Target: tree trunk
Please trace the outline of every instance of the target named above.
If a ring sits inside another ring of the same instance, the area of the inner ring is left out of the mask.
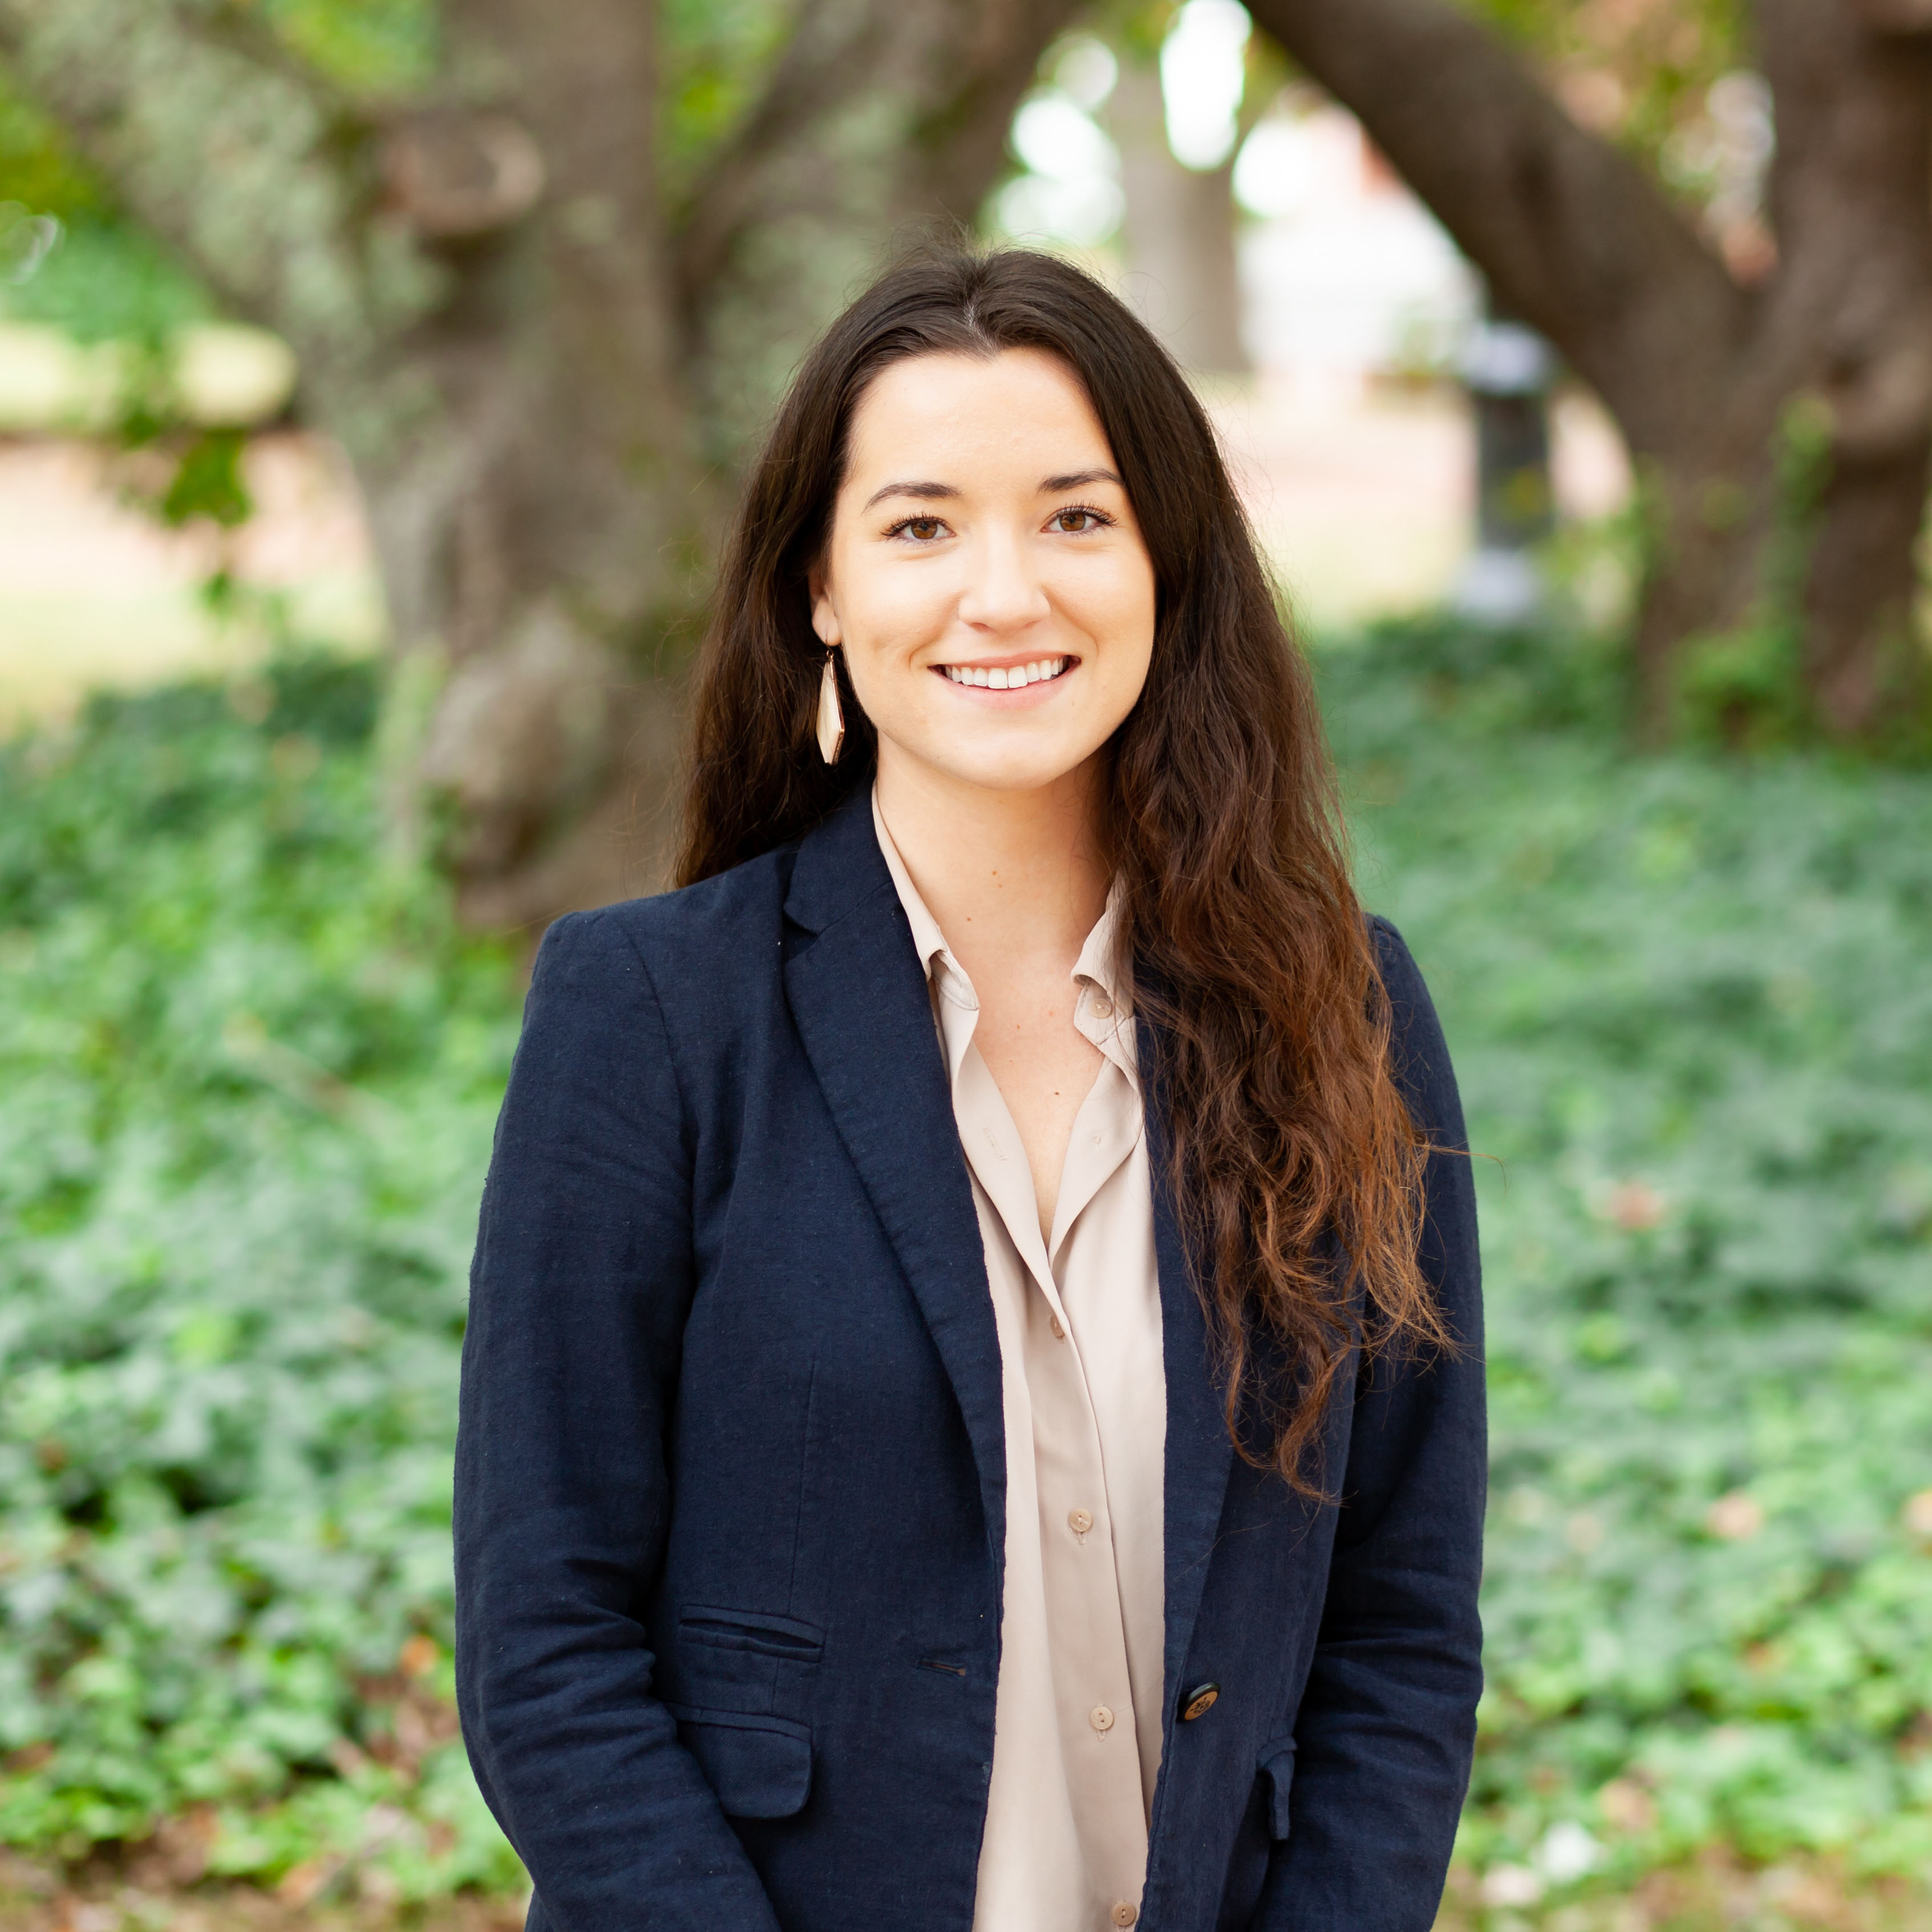
[[[1167,141],[1162,86],[1156,68],[1124,55],[1107,110],[1108,125],[1120,152],[1125,208],[1124,224],[1128,299],[1185,369],[1204,374],[1238,373],[1249,367],[1241,334],[1232,160],[1211,171],[1190,170],[1175,159]]]
[[[1804,586],[1805,674],[1828,725],[1847,736],[1873,729],[1908,668],[1906,656],[1932,443],[1932,38],[1875,31],[1847,4],[1821,7],[1816,0],[1757,0],[1760,58],[1778,106],[1778,150],[1772,170],[1771,212],[1783,260],[1763,336],[1793,382],[1816,389],[1828,412],[1828,452]]]
[[[1255,19],[1351,110],[1490,279],[1499,298],[1552,340],[1616,414],[1654,500],[1654,550],[1636,641],[1644,722],[1654,733],[1664,728],[1684,645],[1748,625],[1802,624],[1803,675],[1818,717],[1833,732],[1853,737],[1874,730],[1908,664],[1904,649],[1932,436],[1932,159],[1928,145],[1932,92],[1918,0],[1868,0],[1864,17],[1846,0],[1757,0],[1754,16],[1779,131],[1772,194],[1779,266],[1766,285],[1742,289],[1630,159],[1573,123],[1486,28],[1446,0],[1251,0]],[[1807,399],[1822,405],[1828,424],[1802,502],[1792,501],[1785,427]]]
[[[280,332],[301,358],[304,410],[348,448],[364,493],[399,650],[440,670],[418,776],[448,804],[446,854],[473,920],[536,928],[558,912],[657,884],[674,782],[681,644],[692,635],[736,456],[812,333],[911,224],[970,219],[999,169],[1010,113],[1074,0],[806,0],[758,101],[681,204],[664,182],[656,151],[656,12],[649,0],[448,0],[445,73],[422,100],[379,110],[334,92],[265,32],[256,14],[182,0],[0,0],[0,49],[141,220],[177,248],[232,310]]]
[[[421,778],[453,804],[444,855],[464,884],[468,916],[490,926],[542,920],[565,905],[637,889],[649,880],[656,800],[635,794],[675,743],[668,686],[640,673],[656,622],[691,598],[676,560],[689,552],[704,517],[680,374],[656,201],[653,10],[635,0],[573,0],[567,34],[520,0],[454,0],[443,21],[458,64],[497,80],[457,114],[433,110],[388,131],[382,159],[423,248],[446,267],[450,291],[382,360],[426,400],[421,422],[361,423],[360,396],[326,399],[326,420],[344,421],[383,560],[395,643],[404,650],[440,650],[450,669],[422,753]],[[529,143],[542,179],[530,207],[479,210],[466,226],[438,205],[434,184],[485,175],[476,136],[510,128]]]

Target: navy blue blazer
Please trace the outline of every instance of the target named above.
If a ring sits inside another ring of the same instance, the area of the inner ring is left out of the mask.
[[[559,920],[541,948],[484,1198],[464,1354],[455,1497],[458,1677],[464,1730],[481,1789],[535,1882],[530,1927],[570,1932],[970,1932],[993,1748],[1006,1495],[1000,1355],[975,1210],[921,968],[861,790],[804,840],[686,890]],[[1486,1461],[1475,1216],[1467,1157],[1430,1158],[1424,1264],[1463,1348],[1429,1363],[1386,1361],[1347,1382],[1329,1422],[1332,1504],[1311,1504],[1232,1453],[1170,1202],[1155,1202],[1167,1385],[1165,1730],[1140,1924],[1143,1932],[1425,1932],[1435,1916],[1469,1768],[1480,1674],[1477,1592]],[[1426,992],[1399,937],[1377,925],[1405,1093],[1421,1127],[1444,1149],[1464,1139],[1453,1074]],[[1210,1680],[1222,1694],[1204,1714],[1181,1720],[1184,1694]]]

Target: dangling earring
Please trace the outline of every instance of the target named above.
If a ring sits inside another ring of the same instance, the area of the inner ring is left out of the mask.
[[[818,704],[817,734],[818,746],[825,763],[829,766],[837,764],[845,734],[836,667],[836,651],[827,649]]]

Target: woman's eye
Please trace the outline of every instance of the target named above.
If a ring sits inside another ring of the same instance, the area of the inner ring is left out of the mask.
[[[916,518],[908,520],[899,526],[900,533],[921,542],[933,541],[943,533],[945,527],[940,520],[934,518]]]
[[[1103,526],[1103,520],[1096,512],[1083,508],[1070,508],[1058,512],[1051,520],[1050,527],[1066,534],[1078,534]]]

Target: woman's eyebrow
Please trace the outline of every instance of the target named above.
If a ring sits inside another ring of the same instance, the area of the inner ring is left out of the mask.
[[[1098,482],[1104,482],[1121,485],[1121,478],[1111,469],[1096,468],[1048,477],[1043,480],[1040,489],[1040,494],[1052,494]]]
[[[937,500],[957,498],[962,493],[953,486],[934,481],[904,481],[890,483],[874,493],[863,507],[866,511],[888,496],[903,496],[922,500]]]

